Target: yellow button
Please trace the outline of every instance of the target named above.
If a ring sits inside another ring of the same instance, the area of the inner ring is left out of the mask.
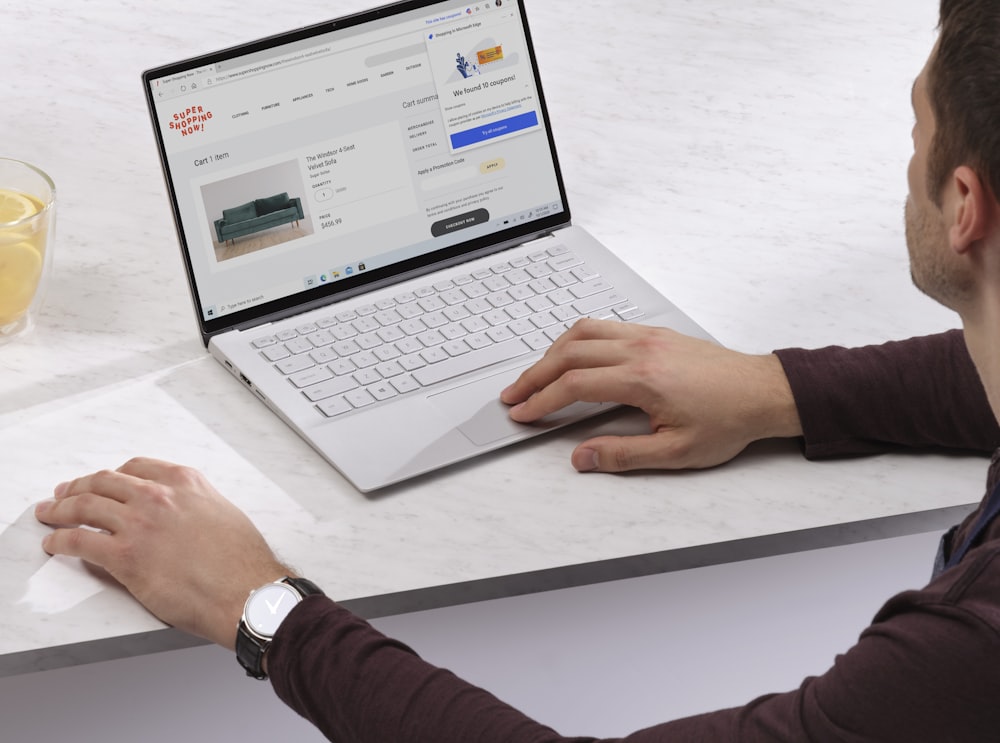
[[[501,170],[505,167],[505,160],[502,158],[495,158],[495,159],[481,163],[480,166],[480,172],[483,174],[487,174]]]

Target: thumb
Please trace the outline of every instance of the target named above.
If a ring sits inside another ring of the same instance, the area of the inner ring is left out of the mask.
[[[674,462],[669,446],[661,432],[657,434],[621,436],[607,436],[595,438],[580,444],[574,451],[571,458],[572,465],[580,472],[596,471],[601,472],[620,472],[643,469],[676,469],[679,465]]]

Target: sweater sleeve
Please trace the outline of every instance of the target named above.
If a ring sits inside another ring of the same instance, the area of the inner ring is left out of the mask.
[[[994,546],[945,574],[925,589],[901,593],[886,604],[855,646],[836,659],[832,668],[821,676],[808,678],[794,691],[762,697],[745,706],[677,720],[641,730],[619,740],[628,743],[774,743],[796,741],[819,743],[864,743],[931,740],[974,741],[993,740],[1000,729],[1000,706],[995,704],[997,631],[998,547]],[[408,647],[390,639],[327,598],[314,595],[297,606],[282,625],[269,652],[270,679],[279,697],[336,743],[594,743],[595,738],[565,738],[453,674],[424,662]]]
[[[806,455],[809,459],[879,453],[894,448],[945,448],[990,454],[1000,443],[1000,428],[995,420],[980,379],[967,351],[962,330],[952,330],[945,333],[857,348],[829,347],[815,350],[787,349],[776,351],[789,380],[802,423]]]

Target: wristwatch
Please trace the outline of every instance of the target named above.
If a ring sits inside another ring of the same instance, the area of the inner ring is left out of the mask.
[[[237,660],[249,676],[261,680],[266,679],[267,675],[263,669],[263,658],[279,626],[291,611],[306,595],[323,595],[323,591],[313,583],[303,578],[286,577],[265,585],[252,592],[246,601],[237,634],[236,645]]]

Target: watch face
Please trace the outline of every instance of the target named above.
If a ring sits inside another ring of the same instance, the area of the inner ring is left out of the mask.
[[[250,629],[256,634],[265,638],[272,637],[281,623],[294,606],[301,600],[299,593],[289,585],[274,583],[263,587],[255,592],[249,599],[245,608],[245,619]]]

